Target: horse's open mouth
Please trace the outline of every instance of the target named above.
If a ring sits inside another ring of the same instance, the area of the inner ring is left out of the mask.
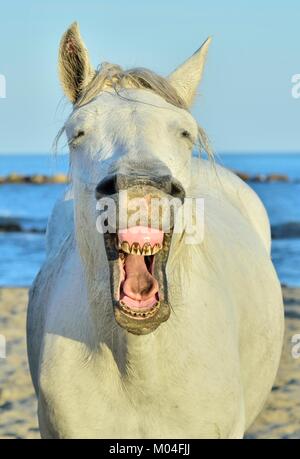
[[[140,335],[149,333],[155,330],[160,324],[168,319],[170,315],[166,269],[177,212],[184,201],[185,191],[181,184],[170,175],[150,176],[143,174],[134,174],[126,175],[118,173],[106,176],[96,187],[95,196],[98,202],[97,208],[101,213],[101,225],[105,227],[104,240],[107,258],[109,264],[111,295],[115,319],[119,325],[129,332]],[[101,204],[102,197],[113,199],[115,204],[116,218],[110,226],[107,210],[108,205],[106,200]],[[114,222],[119,222],[119,228],[115,227]],[[129,225],[134,221],[137,226]]]
[[[110,266],[111,287],[113,299],[114,312],[117,323],[128,331],[135,334],[146,334],[155,330],[160,324],[168,319],[170,312],[167,295],[166,265],[171,239],[171,234],[155,229],[140,226],[118,231],[117,235],[105,234],[105,244]]]

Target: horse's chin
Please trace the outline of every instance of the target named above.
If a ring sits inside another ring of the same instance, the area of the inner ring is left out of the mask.
[[[168,288],[166,272],[166,267],[171,241],[172,233],[162,233],[161,240],[152,244],[148,243],[143,246],[131,241],[125,241],[119,231],[118,235],[108,233],[104,234],[105,247],[110,271],[110,283],[114,316],[119,326],[131,333],[137,335],[144,335],[153,332],[162,323],[169,319],[170,313],[170,307],[168,297]]]

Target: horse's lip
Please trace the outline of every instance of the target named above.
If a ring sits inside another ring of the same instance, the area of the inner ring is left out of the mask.
[[[164,322],[169,318],[170,312],[170,306],[166,303],[160,303],[155,312],[151,317],[141,318],[133,317],[127,314],[121,309],[118,301],[114,301],[114,313],[115,319],[119,326],[126,330],[128,332],[132,334],[139,335],[143,335],[148,334],[154,331]]]

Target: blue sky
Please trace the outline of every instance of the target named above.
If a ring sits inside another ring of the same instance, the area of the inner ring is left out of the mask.
[[[213,35],[213,40],[199,97],[193,111],[196,117],[206,130],[216,152],[300,152],[300,99],[293,99],[291,95],[291,76],[300,72],[300,0],[226,0],[180,0],[154,0],[148,1],[126,0],[42,0],[0,0],[1,25],[0,30],[0,74],[5,75],[7,87],[7,99],[0,99],[0,152],[48,152],[57,131],[70,111],[70,105],[63,100],[57,76],[57,53],[59,41],[64,30],[76,19],[80,24],[81,31],[95,66],[102,61],[114,62],[126,67],[144,66],[166,75],[198,48],[208,35]]]

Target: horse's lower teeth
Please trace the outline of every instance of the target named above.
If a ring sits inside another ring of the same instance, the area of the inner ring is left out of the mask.
[[[151,317],[154,315],[158,308],[159,304],[159,302],[154,305],[149,311],[140,313],[136,311],[131,310],[126,304],[121,301],[119,302],[121,308],[125,313],[134,317],[142,317],[144,318]]]

